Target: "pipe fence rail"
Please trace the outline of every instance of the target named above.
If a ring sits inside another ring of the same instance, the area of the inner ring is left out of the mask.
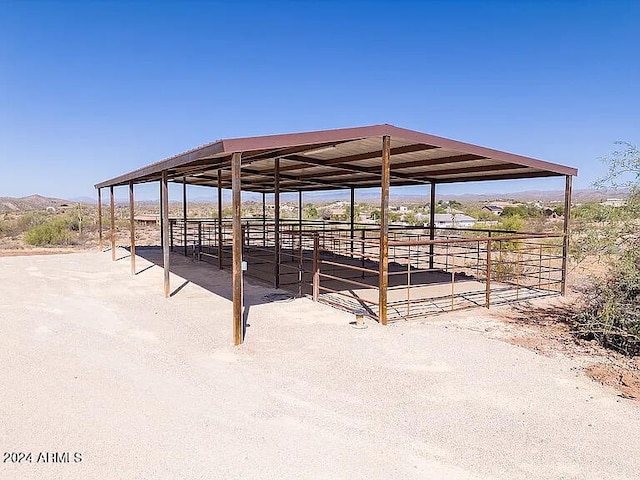
[[[407,227],[391,225],[389,230],[387,308],[389,321],[414,319],[447,311],[478,307],[486,307],[560,294],[563,287],[563,234],[504,231],[489,229],[435,228],[436,235],[431,240],[428,226]],[[248,265],[247,275],[335,307],[351,311],[364,309],[370,317],[379,320],[380,290],[380,228],[376,225],[346,222],[314,220],[281,219],[278,231],[273,219],[251,218],[242,220],[242,256]],[[199,260],[215,264],[220,268],[231,268],[232,228],[231,219],[193,218],[188,220],[170,219],[170,235],[171,249]]]

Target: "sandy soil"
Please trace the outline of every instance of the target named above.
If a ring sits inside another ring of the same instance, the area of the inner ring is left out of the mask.
[[[587,374],[597,381],[617,389],[620,396],[640,401],[640,357],[631,358],[601,346],[595,341],[582,340],[574,334],[568,321],[578,300],[578,296],[574,290],[565,298],[557,298],[539,302],[516,305],[503,315],[496,317],[507,325],[516,327],[516,330],[508,330],[505,334],[506,341],[532,350],[542,355],[551,356],[562,355],[580,363]]]
[[[528,329],[506,308],[457,312],[419,322],[401,322],[385,327],[369,322],[366,330],[351,329],[352,315],[303,299],[270,303],[274,289],[248,282],[245,288],[249,327],[246,342],[238,348],[231,345],[230,275],[207,265],[198,265],[179,255],[172,256],[172,298],[162,296],[162,269],[138,258],[136,276],[129,275],[129,253],[118,250],[118,261],[110,262],[110,253],[88,252],[80,254],[0,258],[0,444],[5,452],[40,452],[81,452],[81,463],[1,463],[1,479],[260,478],[334,478],[437,479],[638,478],[640,442],[640,403],[620,397],[616,390],[593,381],[583,373],[584,361],[565,354],[536,352],[505,342]]]

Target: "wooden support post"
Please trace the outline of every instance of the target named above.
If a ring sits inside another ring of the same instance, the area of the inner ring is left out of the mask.
[[[98,200],[98,220],[99,242],[99,249],[101,253],[103,250],[103,241],[102,208],[102,203],[101,188],[97,188]]]
[[[187,248],[188,250],[187,241],[187,235],[188,231],[187,220],[187,190],[186,177],[183,177],[183,247],[184,255],[187,256]]]
[[[135,217],[134,204],[134,186],[133,182],[129,182],[129,197],[130,219],[130,248],[131,270],[131,275],[135,275],[136,268],[135,265],[135,259],[136,255],[135,248],[135,222],[134,215]]]
[[[219,269],[223,269],[223,241],[222,218],[222,201],[223,197],[222,193],[222,170],[220,169],[217,171],[218,175],[218,190],[217,192],[218,196],[217,200],[218,204],[217,206],[218,214],[218,265]]]
[[[243,246],[241,216],[241,153],[233,153],[232,158],[232,202],[233,206],[232,225],[232,281],[233,303],[233,328],[234,344],[239,345],[243,342],[242,315],[242,250]]]
[[[431,182],[430,191],[429,230],[429,236],[430,240],[435,240],[435,209],[436,189],[435,182]],[[429,269],[434,269],[434,244],[432,243],[429,247]]]
[[[320,269],[319,239],[319,234],[314,232],[313,243],[314,241],[313,260],[313,291],[312,295],[313,301],[317,302],[319,297]]]
[[[110,231],[111,253],[112,261],[116,261],[116,240],[115,235],[116,237],[115,226],[115,210],[114,187],[110,185],[110,224],[111,228]]]
[[[275,288],[279,288],[280,281],[279,276],[280,278],[280,158],[275,158],[274,177],[275,186],[274,191],[274,249],[274,284]]]
[[[564,212],[563,237],[562,262],[562,269],[561,294],[563,297],[566,293],[567,265],[567,259],[569,243],[569,236],[571,208],[572,186],[572,175],[566,175],[565,190]]]
[[[169,229],[169,217],[168,194],[168,177],[167,172],[165,169],[162,173],[161,188],[161,200],[162,222],[163,261],[164,277],[164,294],[167,299],[170,295],[170,252]]]
[[[354,235],[355,211],[354,212],[355,198],[355,188],[351,186],[350,191],[350,239],[352,240],[350,243],[350,251],[353,258],[354,246],[354,241],[353,243]]]
[[[387,305],[388,283],[388,215],[389,198],[390,178],[390,136],[383,136],[382,147],[382,172],[381,185],[380,240],[379,263],[379,320],[381,324],[387,325]]]

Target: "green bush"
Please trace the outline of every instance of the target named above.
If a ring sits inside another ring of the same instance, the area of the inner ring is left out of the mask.
[[[66,245],[69,243],[71,236],[67,224],[63,219],[55,218],[46,223],[41,224],[34,226],[27,231],[25,235],[25,242],[30,245],[38,246],[57,245]]]
[[[533,218],[545,215],[544,214],[544,211],[540,208],[533,205],[521,204],[522,205],[509,206],[505,206],[500,216],[504,218],[515,216],[523,218]]]
[[[575,327],[580,336],[587,339],[594,339],[608,347],[629,355],[640,355],[640,251],[635,250],[628,250],[620,256],[606,277],[596,282],[585,290],[585,304],[580,312],[574,316]]]
[[[501,217],[497,226],[499,230],[511,231],[518,232],[523,230],[525,225],[524,219],[519,216],[510,216],[506,217]]]
[[[21,233],[27,231],[31,228],[38,225],[45,223],[45,217],[42,213],[38,212],[29,212],[17,218],[16,222],[16,226],[15,233]]]
[[[582,308],[572,318],[576,330],[581,337],[595,340],[608,347],[630,355],[640,355],[640,151],[632,144],[622,142],[623,148],[602,159],[609,165],[608,175],[598,182],[598,186],[612,188],[625,187],[630,188],[627,204],[621,207],[607,207],[593,203],[585,204],[574,211],[575,222],[572,235],[572,257],[579,262],[589,258],[595,258],[606,261],[609,265],[607,274],[593,282],[583,290]]]

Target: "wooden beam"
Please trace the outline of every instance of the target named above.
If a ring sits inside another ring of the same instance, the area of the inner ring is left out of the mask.
[[[354,165],[337,162],[335,158],[329,161],[314,159],[299,155],[287,155],[284,159],[298,162],[304,165],[291,165],[281,168],[281,171],[289,171],[309,168],[304,164],[325,167],[330,167],[336,170],[341,170],[346,172],[357,173],[370,174],[372,179],[381,177],[380,167],[376,166],[368,166]],[[396,170],[425,166],[432,166],[467,161],[480,160],[486,158],[476,155],[466,154],[441,158],[416,160],[408,162],[398,163],[391,165],[391,177],[406,180],[414,180],[418,183],[427,183],[431,181],[431,177],[417,177],[412,174],[405,174]],[[338,176],[346,175],[348,173],[334,172],[323,172],[316,174],[309,174],[293,176],[288,176],[288,178],[295,179],[303,179],[309,177],[319,178],[333,175]],[[465,168],[473,169],[478,167],[461,167],[449,173],[464,173]],[[273,170],[257,170],[260,174],[265,175],[271,174]],[[522,168],[522,166],[513,166],[510,168]],[[443,173],[434,171],[434,175]],[[342,157],[345,158],[353,158],[358,156]]]
[[[565,296],[566,292],[567,268],[567,259],[569,244],[570,221],[571,209],[572,185],[572,176],[568,174],[565,178],[565,187],[564,212],[563,235],[564,233],[563,241],[562,268],[561,295]]]
[[[135,228],[134,191],[134,185],[132,181],[129,184],[129,197],[130,219],[130,243],[131,275],[135,275],[136,270],[135,263],[136,252],[135,237]]]
[[[379,170],[379,167],[366,167],[354,165],[339,164],[334,164],[328,165],[320,160],[311,159],[301,156],[295,155],[297,156],[288,156],[287,159],[318,166],[328,166],[331,168],[358,173],[374,174],[381,177],[382,173]],[[411,175],[405,174],[390,173],[390,177],[400,179],[418,184],[423,184],[428,182],[430,180],[418,179]],[[379,172],[374,172],[374,168]],[[333,183],[332,181],[327,183]]]
[[[241,212],[241,153],[234,153],[232,156],[232,206],[233,210],[232,219],[232,235],[233,239],[232,250],[232,281],[233,303],[233,327],[234,345],[240,345],[243,341],[242,314],[242,305],[243,301],[242,296],[242,235]]]
[[[494,164],[490,165],[484,165],[468,167],[456,167],[428,172],[428,177],[437,180],[438,176],[460,174],[490,172],[498,172],[510,170],[520,169],[524,168],[520,165],[510,164]],[[418,174],[421,173],[415,171],[417,178],[425,178]]]
[[[255,161],[269,159],[295,153],[303,153],[306,151],[310,151],[317,150],[322,148],[335,146],[349,141],[338,141],[336,142],[324,143],[318,144],[298,146],[283,148],[261,152],[247,157],[243,156],[243,161],[248,160]]]
[[[337,170],[332,168],[331,171],[309,173],[301,175],[297,175],[293,178],[300,181],[310,178],[340,177],[351,175],[357,173],[350,170]],[[380,178],[379,175],[367,175],[364,173],[357,178],[360,180],[365,179],[376,180]],[[315,168],[315,166],[308,166],[307,168]]]
[[[98,220],[99,242],[99,249],[101,253],[103,250],[103,241],[102,208],[101,187],[97,189],[98,201]]]
[[[253,175],[264,177],[266,178],[265,184],[270,184],[273,182],[273,178],[272,174],[266,173],[261,172],[263,171],[247,168],[243,169],[243,171],[248,174]],[[301,182],[311,185],[336,186],[333,182],[329,181],[325,181],[314,179],[306,179]],[[295,176],[279,174],[280,178],[285,180],[289,180],[299,182],[301,181]],[[251,183],[261,183],[260,181],[256,182],[249,182]]]
[[[324,165],[328,165],[341,164],[379,158],[383,155],[383,150],[370,152],[323,160],[321,160]],[[440,148],[435,146],[420,144],[414,144],[392,148],[389,153],[390,156],[411,153]]]
[[[382,159],[381,201],[380,224],[379,278],[379,320],[381,324],[387,325],[387,305],[388,283],[388,215],[389,199],[390,177],[390,136],[383,136]]]
[[[116,261],[116,254],[115,247],[116,249],[115,228],[115,207],[114,192],[114,188],[112,185],[110,188],[110,227],[111,225],[110,233],[111,249],[111,253],[112,261]]]
[[[162,233],[163,255],[164,285],[164,292],[165,298],[169,298],[170,294],[170,251],[169,228],[169,213],[168,190],[168,179],[166,170],[162,172],[161,187],[161,200],[162,222]]]
[[[471,181],[477,182],[478,181],[500,180],[517,179],[524,179],[546,177],[559,175],[555,173],[546,171],[540,171],[538,172],[524,172],[516,174],[508,174],[510,173],[495,175],[487,175],[471,178],[460,178],[460,177],[444,179],[439,179],[435,180],[438,184],[451,183],[461,183]]]
[[[486,157],[472,154],[465,154],[439,158],[432,158],[416,160],[393,164],[392,167],[395,170],[425,166],[431,166],[470,161],[486,159]]]
[[[308,157],[301,155],[297,155],[308,160],[314,160],[326,166],[331,166],[335,164],[341,164],[377,158],[381,157],[381,151],[376,151],[324,160],[316,159],[312,157]],[[405,153],[409,153],[437,148],[433,146],[418,144],[399,147],[397,147],[391,150],[391,155],[397,155]],[[295,165],[280,166],[281,175],[284,172],[299,170],[307,167],[303,165]],[[290,153],[282,153],[277,156],[287,159],[296,155],[295,151]],[[273,174],[274,170],[272,169],[263,171],[266,173]],[[321,146],[314,146],[313,150],[320,147]],[[379,170],[375,167],[377,172]]]

